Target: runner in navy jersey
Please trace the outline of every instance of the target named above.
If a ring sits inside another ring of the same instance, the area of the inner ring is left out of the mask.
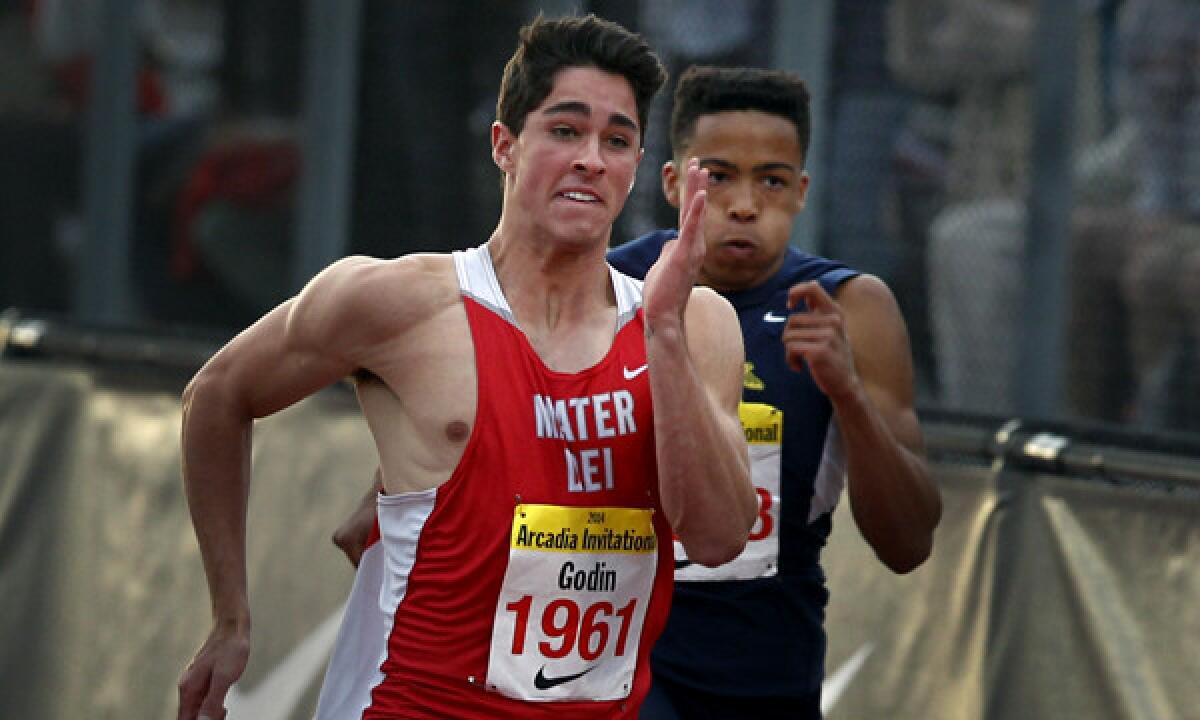
[[[676,90],[671,132],[674,157],[661,171],[667,201],[680,205],[683,169],[693,159],[709,171],[705,256],[699,280],[724,295],[738,312],[746,353],[741,414],[761,511],[746,548],[735,560],[716,568],[701,567],[676,545],[675,595],[667,625],[652,654],[654,684],[640,715],[647,720],[819,718],[825,655],[824,612],[828,595],[819,556],[831,529],[831,514],[845,489],[857,525],[882,562],[897,573],[909,572],[927,559],[941,511],[940,494],[928,475],[913,399],[912,363],[906,328],[891,292],[882,281],[828,259],[799,252],[788,245],[794,219],[803,209],[809,179],[804,170],[810,127],[807,90],[798,78],[786,73],[749,69],[692,68],[682,76]],[[609,263],[625,274],[641,278],[676,232],[664,229],[610,250]],[[340,528],[334,539],[354,561],[372,521],[369,513],[359,512]]]
[[[711,173],[705,221],[707,252],[699,279],[731,301],[739,316],[746,354],[741,415],[760,501],[759,519],[741,556],[715,569],[697,565],[676,545],[676,591],[667,627],[653,650],[654,685],[640,716],[646,720],[819,718],[825,652],[824,611],[828,595],[819,556],[831,529],[831,516],[845,486],[857,526],[883,562],[896,572],[910,572],[928,557],[941,510],[940,494],[927,473],[920,430],[913,406],[912,367],[906,327],[886,284],[831,260],[802,253],[788,244],[794,219],[803,207],[809,179],[804,170],[810,127],[807,92],[802,82],[791,74],[749,69],[692,68],[682,76],[676,89],[671,131],[674,159],[662,168],[664,193],[678,207],[681,171],[694,158]],[[641,278],[675,231],[658,231],[609,251],[609,262],[624,273]]]

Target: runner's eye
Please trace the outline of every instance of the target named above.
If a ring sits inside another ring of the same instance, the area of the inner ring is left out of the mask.
[[[619,149],[626,149],[632,146],[632,144],[629,139],[621,135],[613,135],[608,139],[608,143],[613,147]]]

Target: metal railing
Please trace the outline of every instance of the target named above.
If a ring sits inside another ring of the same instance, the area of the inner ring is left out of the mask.
[[[926,411],[922,422],[928,455],[935,460],[958,458],[967,461],[1013,466],[1030,471],[1117,482],[1147,482],[1181,486],[1200,490],[1200,443],[1189,437],[1142,433],[1137,431],[1082,424],[1048,423],[1019,419]]]

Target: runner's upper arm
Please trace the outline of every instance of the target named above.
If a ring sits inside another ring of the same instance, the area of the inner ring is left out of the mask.
[[[897,438],[911,450],[921,451],[923,444],[914,405],[914,375],[910,343],[905,322],[893,294],[883,281],[871,275],[860,275],[846,282],[839,288],[836,299],[843,309],[846,320],[846,329],[853,351],[855,365],[865,390]]]
[[[339,261],[320,273],[296,296],[282,303],[236,337],[216,354],[192,381],[192,388],[203,387],[220,391],[228,402],[236,403],[247,416],[264,418],[351,373],[358,368],[357,360],[378,332],[369,296],[380,262],[352,256]]]
[[[741,399],[744,368],[744,351],[741,331],[735,311],[726,299],[708,288],[695,288],[689,303],[686,318],[686,324],[689,352],[703,382],[720,406],[735,413]]]

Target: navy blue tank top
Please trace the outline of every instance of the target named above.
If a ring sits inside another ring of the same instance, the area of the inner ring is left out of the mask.
[[[789,248],[782,266],[765,284],[725,296],[737,311],[744,338],[746,361],[741,416],[750,450],[754,482],[760,498],[760,514],[743,557],[714,570],[692,565],[677,550],[675,595],[666,629],[652,652],[653,672],[678,683],[726,696],[808,696],[818,691],[823,680],[825,651],[824,612],[828,595],[818,558],[831,530],[831,515],[844,487],[844,459],[830,403],[806,371],[796,372],[788,368],[781,337],[787,314],[786,297],[792,284],[816,279],[832,297],[842,283],[860,273],[842,264]],[[675,230],[653,232],[610,251],[608,261],[622,273],[642,279]]]

